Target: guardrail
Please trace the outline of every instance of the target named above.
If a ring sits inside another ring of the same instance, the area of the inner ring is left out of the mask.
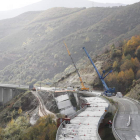
[[[113,117],[112,130],[113,134],[116,140],[122,140],[118,134],[114,126],[115,121],[118,114],[119,108],[117,104],[116,108],[117,108],[114,118]]]

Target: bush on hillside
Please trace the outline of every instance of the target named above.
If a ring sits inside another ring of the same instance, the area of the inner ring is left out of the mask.
[[[138,70],[136,74],[136,78],[137,80],[140,79],[140,70]]]

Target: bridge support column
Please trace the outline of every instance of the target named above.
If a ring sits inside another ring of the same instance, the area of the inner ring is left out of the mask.
[[[11,89],[12,91],[12,98],[13,98],[18,95],[16,91],[16,89]]]
[[[3,88],[3,102],[4,104],[11,100],[12,98],[12,89],[8,88]]]
[[[3,104],[3,88],[0,88],[0,103]]]
[[[10,101],[13,97],[13,90],[11,89],[9,89],[9,97],[8,101]]]

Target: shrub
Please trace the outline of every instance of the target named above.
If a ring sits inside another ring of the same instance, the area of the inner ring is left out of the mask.
[[[136,74],[136,79],[140,79],[140,70],[138,70]]]

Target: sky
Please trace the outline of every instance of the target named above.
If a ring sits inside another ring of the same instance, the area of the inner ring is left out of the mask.
[[[42,0],[0,0],[0,11],[4,11],[20,8],[26,6],[30,4],[35,3],[40,1]],[[114,0],[116,1],[110,0],[89,0],[92,1],[102,3],[117,3],[128,4],[132,4],[137,2],[140,1],[140,0]]]
[[[132,4],[140,1],[140,0],[89,0],[92,1],[102,3],[115,3],[128,4]]]
[[[42,0],[0,0],[0,11],[5,11],[19,8],[32,4],[38,2]]]

